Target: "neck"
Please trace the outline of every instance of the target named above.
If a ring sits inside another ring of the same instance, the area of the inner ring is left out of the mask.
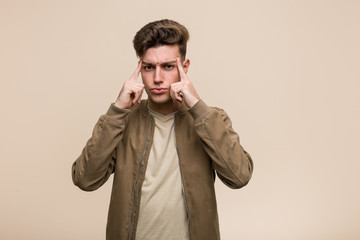
[[[177,111],[181,104],[177,103],[174,103],[172,99],[165,103],[158,104],[153,102],[149,99],[148,100],[148,105],[152,110],[162,114],[165,115],[172,113],[176,111]]]

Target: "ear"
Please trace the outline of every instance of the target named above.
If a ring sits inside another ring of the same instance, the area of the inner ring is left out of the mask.
[[[187,59],[183,62],[183,68],[185,73],[187,73],[190,65],[190,61],[191,60]]]

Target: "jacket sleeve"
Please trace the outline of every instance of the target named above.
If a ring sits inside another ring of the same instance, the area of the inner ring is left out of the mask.
[[[243,148],[240,143],[238,134],[233,130],[231,121],[225,111],[215,108],[210,108],[201,100],[191,108],[190,111],[195,120],[195,129],[197,133],[202,140],[205,150],[212,160],[213,162],[213,166],[222,182],[231,188],[240,188],[246,185],[250,180],[253,170],[253,162],[250,156]]]
[[[87,142],[80,155],[72,165],[72,179],[75,185],[81,189],[87,191],[92,191],[97,189],[105,183],[113,172],[114,170],[116,158],[116,149],[117,143],[121,140],[129,110],[124,110],[117,108],[112,104],[106,114],[101,116],[95,126],[91,137]]]

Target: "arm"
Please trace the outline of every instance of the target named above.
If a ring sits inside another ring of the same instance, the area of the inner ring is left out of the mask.
[[[101,116],[94,128],[92,136],[87,143],[78,159],[72,164],[72,178],[75,185],[84,190],[89,191],[96,190],[105,183],[114,170],[116,158],[116,148],[117,144],[121,139],[126,125],[126,121],[130,108],[136,104],[140,103],[144,87],[144,85],[136,81],[141,69],[141,61],[139,61],[137,68],[129,80],[125,82],[115,103],[111,105],[106,115]]]
[[[230,120],[226,113],[222,110],[208,107],[199,97],[192,83],[188,78],[186,74],[190,62],[187,59],[182,65],[178,57],[177,63],[180,79],[180,81],[171,85],[171,96],[174,101],[181,103],[183,100],[190,109],[190,111],[195,121],[195,130],[202,140],[204,148],[213,161],[213,165],[220,179],[228,186],[232,188],[239,188],[244,186],[247,184],[251,177],[253,169],[253,163],[250,155],[241,147],[238,134],[232,129],[232,125]],[[183,65],[185,65],[186,69],[185,71]]]
[[[101,116],[94,128],[91,138],[87,142],[81,154],[73,164],[72,167],[72,177],[74,184],[83,190],[88,191],[92,191],[97,189],[104,184],[113,172],[114,170],[116,158],[116,149],[117,143],[121,140],[122,134],[125,128],[126,117],[128,112],[127,110],[123,110],[116,108],[112,103],[106,115]]]
[[[240,143],[238,134],[232,129],[231,121],[226,113],[222,110],[209,107],[201,100],[189,110],[195,120],[195,130],[202,140],[205,150],[211,158],[215,169],[220,179],[228,186],[232,188],[239,188],[245,186],[249,181],[251,177],[253,169],[253,163],[251,157],[243,148]]]

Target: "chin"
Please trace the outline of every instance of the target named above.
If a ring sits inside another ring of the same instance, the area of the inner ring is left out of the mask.
[[[170,102],[171,101],[172,101],[171,97],[170,96],[156,95],[152,95],[154,96],[150,96],[150,100],[155,104],[166,104]]]

